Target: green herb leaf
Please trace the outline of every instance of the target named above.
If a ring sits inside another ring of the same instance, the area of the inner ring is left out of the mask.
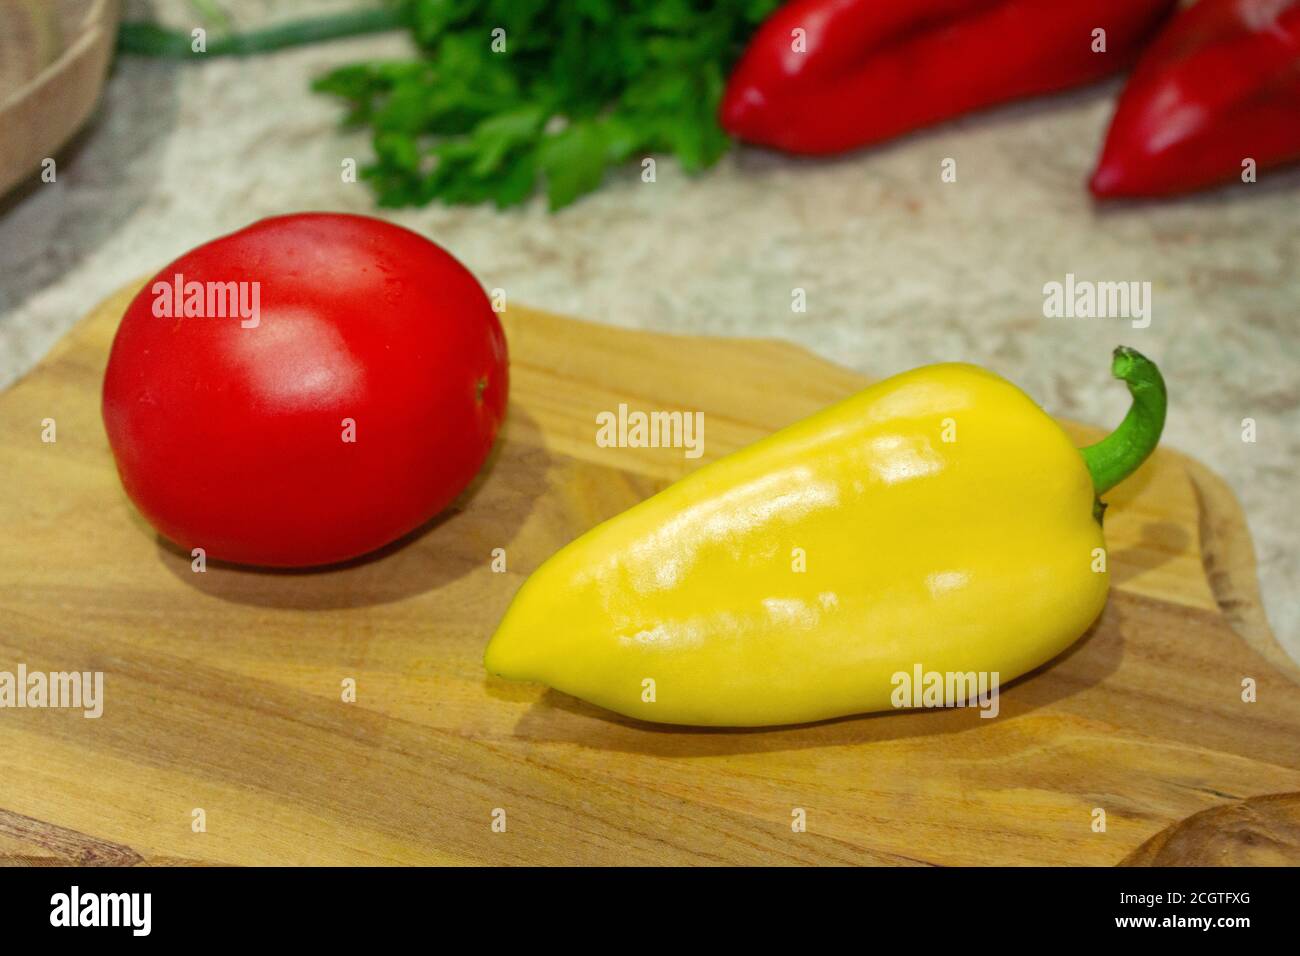
[[[593,120],[582,120],[543,140],[539,152],[540,165],[546,175],[548,203],[552,210],[558,209],[572,202],[578,197],[599,187],[608,161],[606,142]]]
[[[394,7],[422,51],[417,61],[347,65],[316,80],[314,89],[342,98],[349,105],[344,124],[371,126],[376,160],[362,171],[382,205],[492,202],[502,207],[524,202],[544,181],[550,209],[559,209],[600,186],[607,167],[655,152],[675,155],[689,174],[708,168],[724,154],[730,142],[715,120],[727,73],[754,29],[778,4],[778,0],[400,0]]]

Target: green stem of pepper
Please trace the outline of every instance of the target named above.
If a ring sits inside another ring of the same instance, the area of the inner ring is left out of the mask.
[[[117,51],[124,53],[145,56],[175,58],[233,55],[242,56],[343,37],[393,30],[406,26],[407,21],[400,9],[379,8],[352,11],[282,24],[261,30],[213,37],[208,43],[206,53],[194,53],[191,47],[192,38],[188,32],[167,29],[150,22],[127,22],[120,26],[117,38]]]
[[[1135,350],[1122,346],[1115,349],[1112,367],[1113,375],[1127,384],[1133,400],[1130,410],[1116,430],[1100,441],[1080,450],[1092,478],[1096,494],[1100,497],[1135,471],[1157,446],[1166,417],[1167,395],[1165,383],[1155,364]]]

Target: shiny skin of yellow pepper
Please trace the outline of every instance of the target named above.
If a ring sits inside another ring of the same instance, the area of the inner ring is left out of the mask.
[[[1118,431],[1090,449],[1076,449],[1059,425],[1005,378],[967,364],[922,367],[886,380],[698,471],[588,532],[552,556],[522,585],[486,651],[486,668],[501,677],[542,683],[619,713],[648,721],[711,726],[776,726],[894,708],[897,673],[995,672],[1002,684],[1052,659],[1085,632],[1105,605],[1109,580],[1099,556],[1104,545],[1097,495],[1136,467],[1154,447],[1164,416],[1164,387],[1155,366],[1131,350],[1119,349],[1114,366],[1135,396],[1134,409]]]

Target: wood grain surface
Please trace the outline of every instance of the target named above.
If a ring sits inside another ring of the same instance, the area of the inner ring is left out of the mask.
[[[511,413],[488,468],[450,512],[380,554],[325,571],[276,573],[213,565],[200,575],[136,513],[121,491],[99,418],[99,388],[110,342],[131,289],[98,307],[39,367],[1,396],[0,670],[104,671],[106,701],[98,721],[67,710],[0,709],[0,860],[11,863],[310,863],[1099,864],[1245,860],[1244,845],[1272,826],[1268,862],[1298,862],[1295,798],[1271,800],[1266,818],[1256,797],[1300,791],[1300,697],[1296,668],[1274,642],[1260,609],[1250,545],[1233,495],[1205,467],[1165,449],[1112,495],[1106,523],[1114,590],[1105,613],[1088,635],[1060,658],[1002,690],[1000,717],[982,721],[974,710],[909,711],[765,731],[683,730],[638,724],[541,687],[488,679],[480,661],[488,637],[521,580],[560,545],[684,473],[862,387],[863,378],[781,342],[682,338],[620,330],[512,307],[504,317],[512,354]],[[608,449],[595,446],[595,415],[625,402],[635,409],[704,410],[705,457],[689,462],[679,449]],[[1101,374],[1106,356],[1067,358],[1071,374]],[[505,548],[508,571],[490,570],[492,549]],[[45,418],[57,421],[57,442],[40,440]],[[1257,702],[1242,701],[1243,678],[1257,682]],[[357,702],[342,701],[341,683],[356,680]],[[806,833],[791,829],[796,809],[806,812]],[[505,810],[505,833],[492,830],[495,809]],[[1097,431],[1069,425],[1081,444]],[[194,810],[203,809],[206,831],[192,828]]]

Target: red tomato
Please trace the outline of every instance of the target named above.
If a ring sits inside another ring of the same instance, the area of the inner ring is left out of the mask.
[[[103,419],[126,493],[157,530],[187,550],[203,547],[208,557],[263,566],[308,566],[337,562],[369,552],[416,528],[446,507],[482,467],[504,415],[508,386],[506,341],[496,316],[475,277],[442,248],[413,232],[379,220],[352,215],[312,213],[266,219],[187,253],[160,272],[129,304],[113,344],[103,388]],[[183,296],[174,297],[179,273]]]

